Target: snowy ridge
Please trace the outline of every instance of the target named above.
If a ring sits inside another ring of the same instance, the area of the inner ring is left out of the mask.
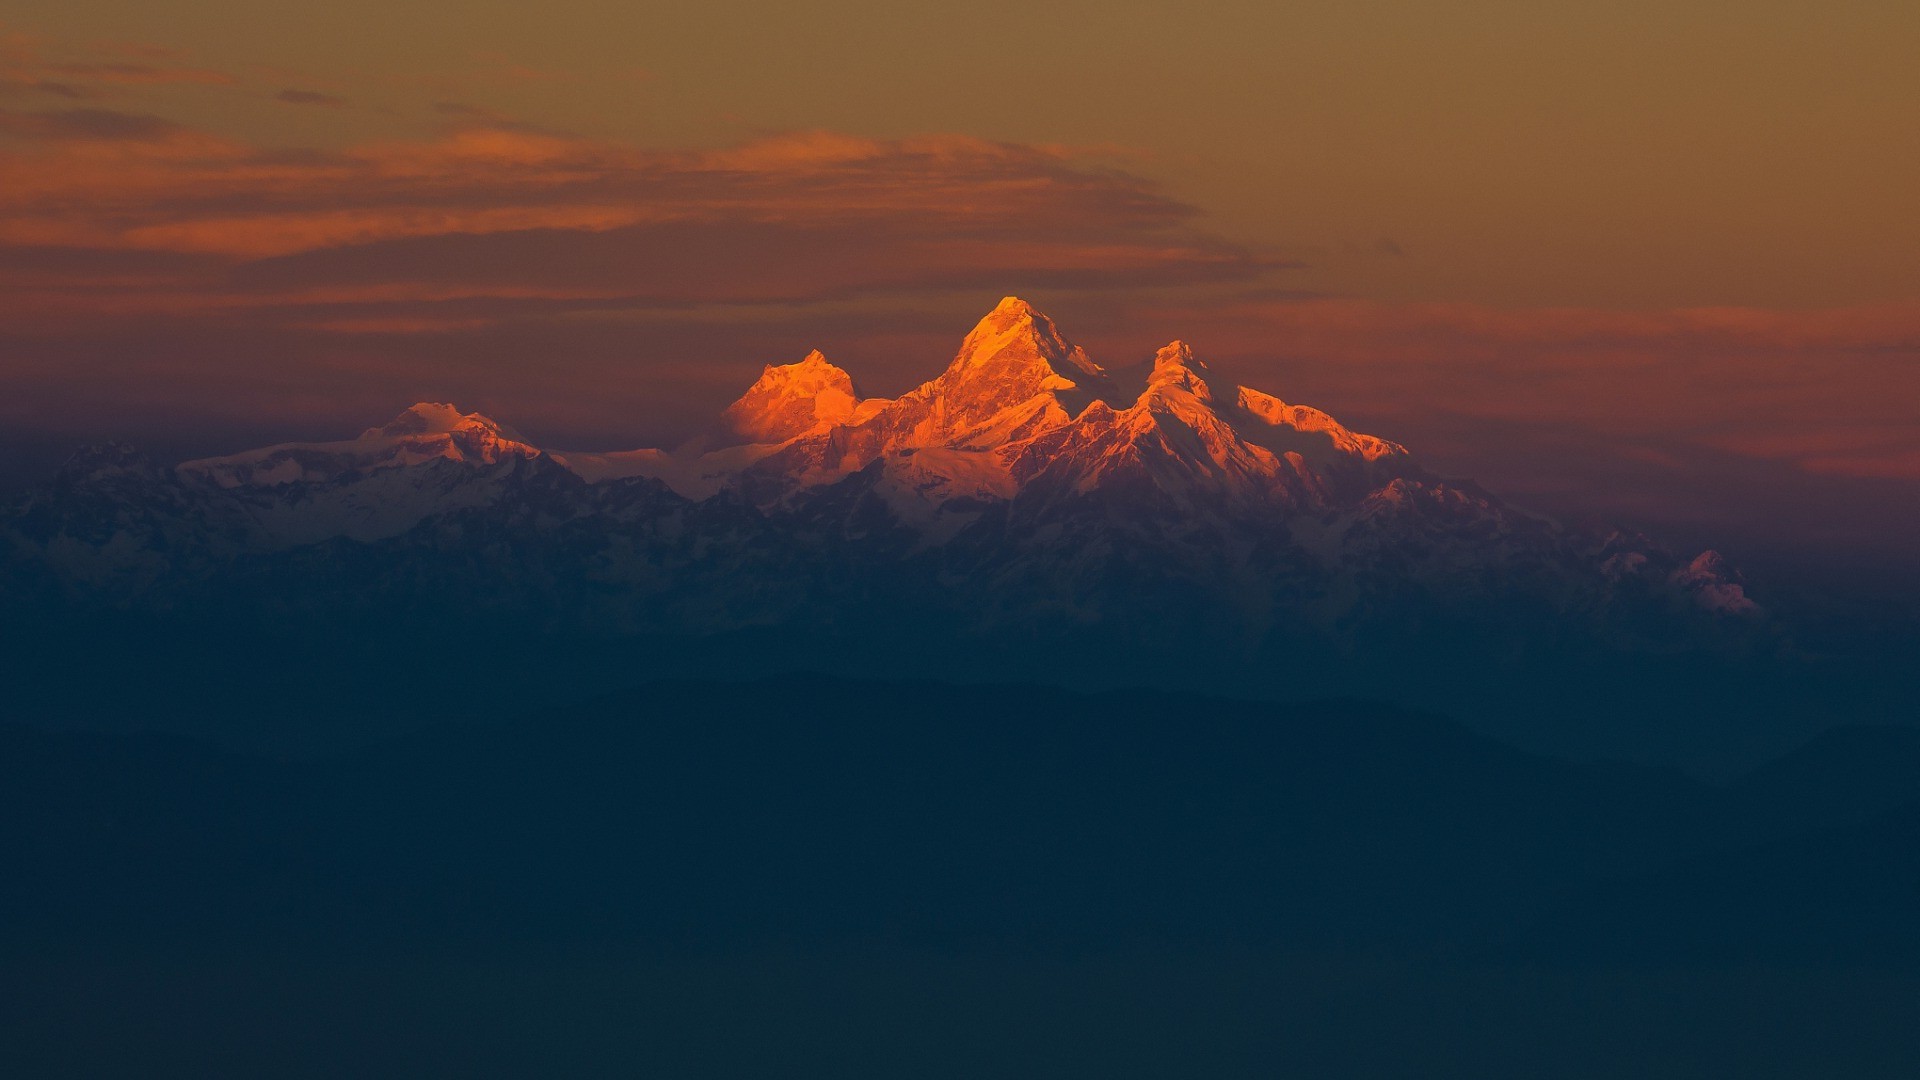
[[[354,440],[279,444],[233,455],[188,461],[177,467],[183,474],[203,477],[224,488],[269,487],[299,482],[314,483],[332,482],[348,474],[419,465],[433,460],[493,464],[513,457],[530,458],[542,453],[507,427],[478,413],[463,414],[451,404],[423,402],[412,406],[384,425],[368,429]]]

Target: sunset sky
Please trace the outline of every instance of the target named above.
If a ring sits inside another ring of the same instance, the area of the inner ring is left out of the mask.
[[[1903,2],[1424,3],[660,4],[573,0],[295,4],[14,0],[0,31],[0,440],[31,462],[52,461],[77,442],[126,437],[173,456],[356,431],[424,398],[495,414],[544,446],[605,449],[671,443],[736,395],[761,368],[821,348],[876,394],[893,394],[937,372],[972,322],[1008,292],[1027,296],[1109,367],[1137,362],[1179,336],[1228,375],[1405,443],[1433,467],[1551,510],[1601,515],[1750,553],[1849,552],[1903,558],[1920,537],[1920,6]]]

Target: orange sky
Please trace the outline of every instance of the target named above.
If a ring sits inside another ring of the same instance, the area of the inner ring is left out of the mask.
[[[555,444],[611,446],[666,441],[773,363],[819,346],[882,394],[935,372],[969,324],[1004,292],[1027,294],[1111,365],[1131,362],[1177,334],[1245,381],[1333,411],[1501,491],[1667,527],[1910,547],[1920,511],[1920,213],[1920,7],[1898,3],[1312,4],[814,6],[339,2],[298,10],[224,1],[150,5],[24,1],[0,25],[0,416],[12,441],[129,435],[212,450],[257,434],[339,434],[426,396],[488,409]],[[1873,503],[1904,507],[1890,537]],[[1778,521],[1826,499],[1792,531]]]

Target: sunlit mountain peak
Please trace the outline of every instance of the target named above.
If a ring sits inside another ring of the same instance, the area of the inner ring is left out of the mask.
[[[850,374],[828,361],[820,351],[812,350],[799,362],[777,366],[769,365],[747,392],[724,411],[721,418],[722,441],[731,443],[781,443],[815,429],[851,421],[860,399]]]

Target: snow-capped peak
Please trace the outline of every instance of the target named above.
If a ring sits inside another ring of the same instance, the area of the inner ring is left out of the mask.
[[[505,459],[537,457],[541,452],[509,428],[479,413],[465,413],[448,403],[422,402],[409,407],[385,425],[364,430],[356,439],[279,444],[233,455],[188,461],[177,467],[181,473],[206,478],[223,487],[272,487],[288,483],[334,481],[346,474],[408,466],[439,459],[489,465]]]
[[[1210,372],[1207,365],[1196,358],[1185,341],[1175,340],[1156,353],[1148,385],[1150,390],[1157,387],[1168,386],[1188,391],[1200,400],[1210,402],[1213,393],[1203,377]]]
[[[875,415],[873,424],[881,442],[902,447],[936,447],[980,450],[1002,445],[1069,423],[1093,401],[1111,397],[1114,388],[1105,371],[1059,332],[1052,320],[1018,298],[1009,296],[975,326],[948,367],[935,379],[906,394]]]
[[[816,349],[799,362],[786,365],[767,365],[753,386],[721,414],[722,444],[757,443],[781,443],[814,429],[851,421],[861,398],[849,373],[831,363]]]
[[[438,402],[419,402],[409,407],[385,425],[368,429],[359,437],[364,440],[446,434],[463,431],[483,432],[516,442],[524,442],[523,438],[511,428],[480,413],[463,413],[454,404]]]
[[[1052,374],[1070,382],[1105,379],[1107,373],[1082,350],[1061,335],[1053,320],[1020,298],[1007,296],[972,329],[963,342],[960,350],[942,377],[952,386],[976,381],[978,369],[1045,366]]]

